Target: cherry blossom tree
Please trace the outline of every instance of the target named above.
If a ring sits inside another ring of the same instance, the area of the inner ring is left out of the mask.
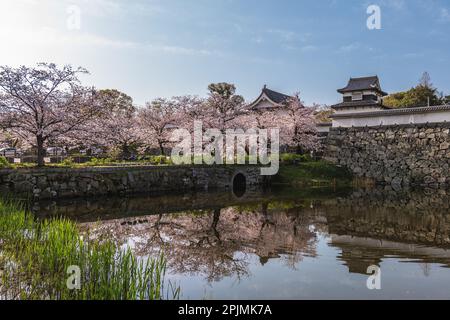
[[[238,127],[244,129],[265,129],[278,128],[280,124],[279,122],[280,112],[273,110],[248,110],[245,114],[241,114],[237,119]]]
[[[182,97],[175,97],[171,99],[158,98],[146,104],[145,108],[139,111],[139,119],[142,132],[146,145],[159,148],[161,154],[163,155],[167,147],[171,145],[171,135],[174,129],[179,128],[184,128],[190,130],[192,127],[192,121],[200,116],[199,108],[201,101],[195,97],[186,96]]]
[[[92,120],[84,125],[84,134],[73,138],[78,139],[78,143],[86,146],[107,149],[110,153],[114,153],[118,158],[125,159],[130,158],[133,153],[142,143],[142,137],[138,119],[138,114],[137,109],[133,104],[132,98],[117,90],[101,90],[96,94],[95,101],[104,111],[100,116],[90,119]]]
[[[15,148],[19,148],[23,146],[24,145],[23,141],[15,137],[10,133],[5,131],[2,131],[0,128],[0,148],[9,147]]]
[[[176,108],[179,114],[177,121],[178,126],[192,132],[194,128],[194,121],[204,121],[208,123],[211,122],[208,118],[209,118],[208,108],[207,107],[204,99],[199,97],[195,96],[186,95],[172,98],[176,101]]]
[[[316,120],[314,115],[315,109],[310,107],[306,107],[301,100],[298,93],[286,102],[283,115],[279,117],[278,122],[280,129],[280,138],[283,143],[291,147],[296,148],[297,153],[302,153],[306,151],[318,151],[321,147],[320,139],[319,139],[316,128]]]
[[[37,166],[44,166],[45,146],[48,141],[78,130],[100,112],[100,107],[94,102],[95,90],[81,86],[78,76],[89,72],[82,68],[73,68],[69,65],[59,68],[54,63],[41,63],[34,67],[28,67],[24,66],[17,68],[5,66],[0,67],[0,127],[20,139],[27,141],[37,149]]]

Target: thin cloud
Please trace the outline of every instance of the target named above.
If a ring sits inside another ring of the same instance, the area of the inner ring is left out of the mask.
[[[392,8],[398,10],[404,10],[406,7],[406,1],[404,0],[385,0],[380,2],[382,6]]]
[[[362,47],[360,43],[350,43],[352,44],[344,45],[338,48],[337,53],[348,53],[361,49],[361,47]]]
[[[153,51],[158,51],[166,53],[180,55],[203,56],[207,56],[220,53],[204,49],[198,49],[174,45],[160,44],[149,44],[110,38],[99,35],[88,33],[84,33],[62,32],[58,29],[54,28],[45,27],[38,30],[20,29],[14,28],[14,33],[6,29],[0,30],[0,41],[11,45],[26,46],[40,46],[52,48],[55,47],[71,47],[75,46],[82,47],[98,47],[118,49],[148,50]]]
[[[281,38],[282,40],[287,41],[291,41],[295,40],[297,35],[296,34],[295,32],[289,30],[277,29],[270,29],[266,31],[270,34],[271,34],[275,35]]]
[[[130,1],[108,0],[82,0],[74,4],[80,7],[84,14],[101,17],[114,16],[119,16],[125,17],[129,15],[133,15],[146,16],[165,12],[165,9],[160,5],[155,4],[151,1],[141,2],[143,1]]]
[[[344,45],[340,47],[336,50],[336,53],[341,54],[346,54],[351,53],[357,51],[362,51],[372,53],[376,52],[378,50],[376,50],[372,47],[358,42],[354,42],[347,45]]]
[[[440,12],[440,17],[441,21],[446,22],[450,22],[450,11],[448,9],[444,8],[442,8]]]
[[[302,53],[303,52],[314,52],[318,50],[319,48],[317,46],[313,45],[308,45],[301,48]]]
[[[424,55],[423,53],[416,53],[410,52],[412,53],[408,53],[404,54],[404,57],[407,58],[413,59],[417,58],[421,58],[425,56]]]

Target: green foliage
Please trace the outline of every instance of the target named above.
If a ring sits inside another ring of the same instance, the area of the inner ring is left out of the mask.
[[[169,165],[173,164],[170,157],[162,155],[158,155],[160,156],[146,156],[142,158],[139,162],[145,163],[153,165]]]
[[[208,86],[208,90],[209,90],[211,94],[217,94],[224,98],[224,99],[228,99],[234,95],[236,91],[236,88],[234,84],[231,84],[223,82],[224,83],[213,83]]]
[[[310,155],[302,155],[290,153],[285,153],[287,154],[281,154],[280,159],[281,163],[284,164],[294,164],[302,162],[307,162],[312,160]]]
[[[241,95],[236,95],[236,88],[234,84],[231,84],[223,82],[224,83],[213,83],[208,86],[208,90],[209,90],[211,96],[220,96],[223,100],[227,100],[232,103],[236,105],[239,105],[244,103],[244,99]]]
[[[437,89],[433,87],[429,77],[428,73],[424,73],[420,81],[419,85],[416,86],[407,91],[395,93],[388,96],[383,99],[384,105],[395,108],[414,107],[427,106],[429,102],[430,106],[437,105],[444,103],[444,99],[441,94],[439,94]]]
[[[164,287],[164,279],[166,267],[166,261],[162,253],[157,259],[149,258],[145,260],[140,260],[129,250],[121,250],[117,244],[109,240],[101,242],[89,239],[89,235],[83,238],[75,223],[66,219],[59,218],[50,220],[38,221],[18,204],[12,202],[0,201],[0,264],[1,276],[0,298],[15,299],[86,300],[159,300],[165,298],[177,298],[180,290],[169,285],[168,292]],[[79,290],[69,289],[67,285],[69,266],[76,266],[80,268],[81,274],[81,285]]]
[[[334,165],[324,161],[308,161],[306,162],[301,162],[296,165],[284,165],[280,166],[279,174],[274,178],[273,182],[276,184],[330,184],[350,185],[352,180],[352,174],[347,169],[340,167]]]
[[[436,89],[420,85],[413,88],[408,91],[396,93],[384,98],[383,102],[387,106],[396,108],[403,107],[413,107],[428,106],[428,97],[430,105],[440,105],[443,101],[442,97],[440,97]]]
[[[68,157],[64,159],[60,164],[62,166],[66,166],[70,167],[74,166],[75,163],[73,157]]]
[[[103,166],[110,165],[116,162],[109,158],[92,158],[91,160],[83,164],[85,166],[89,166],[87,167],[94,166]]]
[[[394,93],[388,96],[383,99],[383,104],[386,106],[394,108],[400,108],[405,106],[405,104],[404,99],[407,92],[397,92],[399,93]]]
[[[162,156],[162,155],[160,156],[156,156],[149,160],[153,164],[159,165],[168,165],[172,163],[170,157]]]
[[[5,157],[1,156],[0,157],[0,169],[5,168],[10,168],[11,166],[9,162]]]
[[[331,108],[326,108],[328,109],[323,109],[319,111],[315,114],[315,119],[320,123],[325,123],[330,122],[332,121],[331,116],[332,116],[334,112]]]
[[[97,91],[97,98],[105,107],[107,112],[113,113],[122,112],[122,113],[129,114],[135,111],[135,107],[133,105],[133,99],[126,94],[115,89],[105,89]]]

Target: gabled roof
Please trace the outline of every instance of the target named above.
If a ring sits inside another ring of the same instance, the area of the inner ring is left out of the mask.
[[[338,90],[336,90],[340,93],[352,92],[356,91],[371,90],[375,90],[382,94],[382,95],[386,97],[387,93],[381,90],[380,82],[378,76],[369,76],[371,77],[351,78],[350,79],[346,87]]]
[[[269,99],[278,104],[280,104],[285,103],[288,99],[293,98],[289,96],[282,93],[277,92],[269,89],[265,86],[262,91],[262,92],[266,94]]]
[[[262,101],[267,100],[276,106],[281,107],[287,102],[287,100],[292,98],[291,96],[272,90],[267,88],[266,84],[262,90],[260,96],[249,106],[251,110],[252,109]]]

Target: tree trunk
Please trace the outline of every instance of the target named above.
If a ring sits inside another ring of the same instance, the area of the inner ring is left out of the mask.
[[[215,209],[213,215],[213,221],[211,226],[211,230],[214,234],[214,235],[220,243],[221,241],[220,237],[220,233],[218,232],[217,228],[220,218],[221,213],[221,209]]]
[[[45,166],[44,157],[45,157],[44,140],[42,136],[40,135],[39,134],[36,138],[37,144],[37,163],[38,167],[42,167]]]
[[[122,160],[128,160],[130,157],[130,153],[128,144],[124,144],[122,148],[122,154],[121,156]]]
[[[165,155],[165,152],[163,143],[159,142],[158,141],[159,146],[161,155]]]

